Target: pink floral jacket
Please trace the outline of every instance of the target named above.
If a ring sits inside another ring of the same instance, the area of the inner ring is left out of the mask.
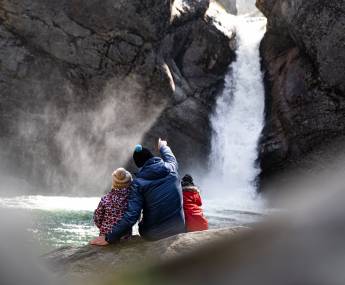
[[[100,235],[104,235],[112,231],[112,226],[120,221],[123,216],[128,204],[128,200],[130,189],[128,188],[124,188],[122,189],[112,189],[109,193],[102,197],[100,202],[97,208],[94,213],[94,222],[96,226],[100,229]],[[133,232],[131,231],[125,235],[124,238],[129,238]]]

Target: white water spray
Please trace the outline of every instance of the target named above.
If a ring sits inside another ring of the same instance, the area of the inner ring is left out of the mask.
[[[231,202],[231,207],[240,208],[252,208],[256,192],[255,181],[260,171],[259,167],[255,163],[258,156],[257,145],[264,123],[264,95],[263,78],[260,67],[259,45],[265,31],[266,19],[252,13],[231,18],[231,24],[236,21],[238,47],[236,61],[231,64],[225,79],[225,87],[217,102],[215,111],[211,118],[211,122],[213,130],[212,147],[210,158],[210,170],[203,184],[206,196],[213,199],[212,194],[224,201]]]

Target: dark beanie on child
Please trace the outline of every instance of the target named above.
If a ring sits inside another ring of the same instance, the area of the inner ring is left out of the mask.
[[[192,176],[188,174],[186,174],[182,179],[181,185],[183,186],[181,187],[186,187],[195,186],[194,183]]]
[[[153,154],[148,149],[141,146],[142,145],[137,145],[135,148],[133,155],[133,158],[135,163],[138,168],[143,167],[147,160],[148,160],[153,157]]]

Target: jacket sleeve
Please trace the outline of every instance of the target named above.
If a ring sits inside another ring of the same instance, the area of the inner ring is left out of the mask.
[[[169,146],[164,146],[160,148],[160,150],[161,156],[166,165],[172,172],[176,172],[177,174],[178,168],[178,163],[175,156],[174,155]]]
[[[94,213],[94,215],[93,217],[95,225],[99,228],[100,228],[104,217],[105,210],[103,200],[102,198],[97,208]]]
[[[128,202],[128,207],[123,217],[118,223],[113,225],[111,233],[106,234],[106,239],[109,243],[113,243],[119,240],[123,235],[127,233],[138,220],[140,217],[141,211],[143,208],[143,197],[139,190],[139,186],[133,182],[131,189],[130,196]]]

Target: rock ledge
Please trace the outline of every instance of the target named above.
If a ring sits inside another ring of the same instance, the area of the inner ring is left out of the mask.
[[[134,237],[130,242],[123,242],[116,245],[101,247],[87,245],[82,247],[63,247],[45,255],[44,258],[49,265],[51,270],[59,274],[68,274],[80,276],[96,274],[100,274],[100,272],[113,272],[131,264],[137,264],[143,262],[147,264],[151,262],[164,261],[193,252],[201,248],[218,241],[230,238],[239,233],[247,229],[244,227],[235,227],[182,234],[154,242],[147,242],[138,237]]]

